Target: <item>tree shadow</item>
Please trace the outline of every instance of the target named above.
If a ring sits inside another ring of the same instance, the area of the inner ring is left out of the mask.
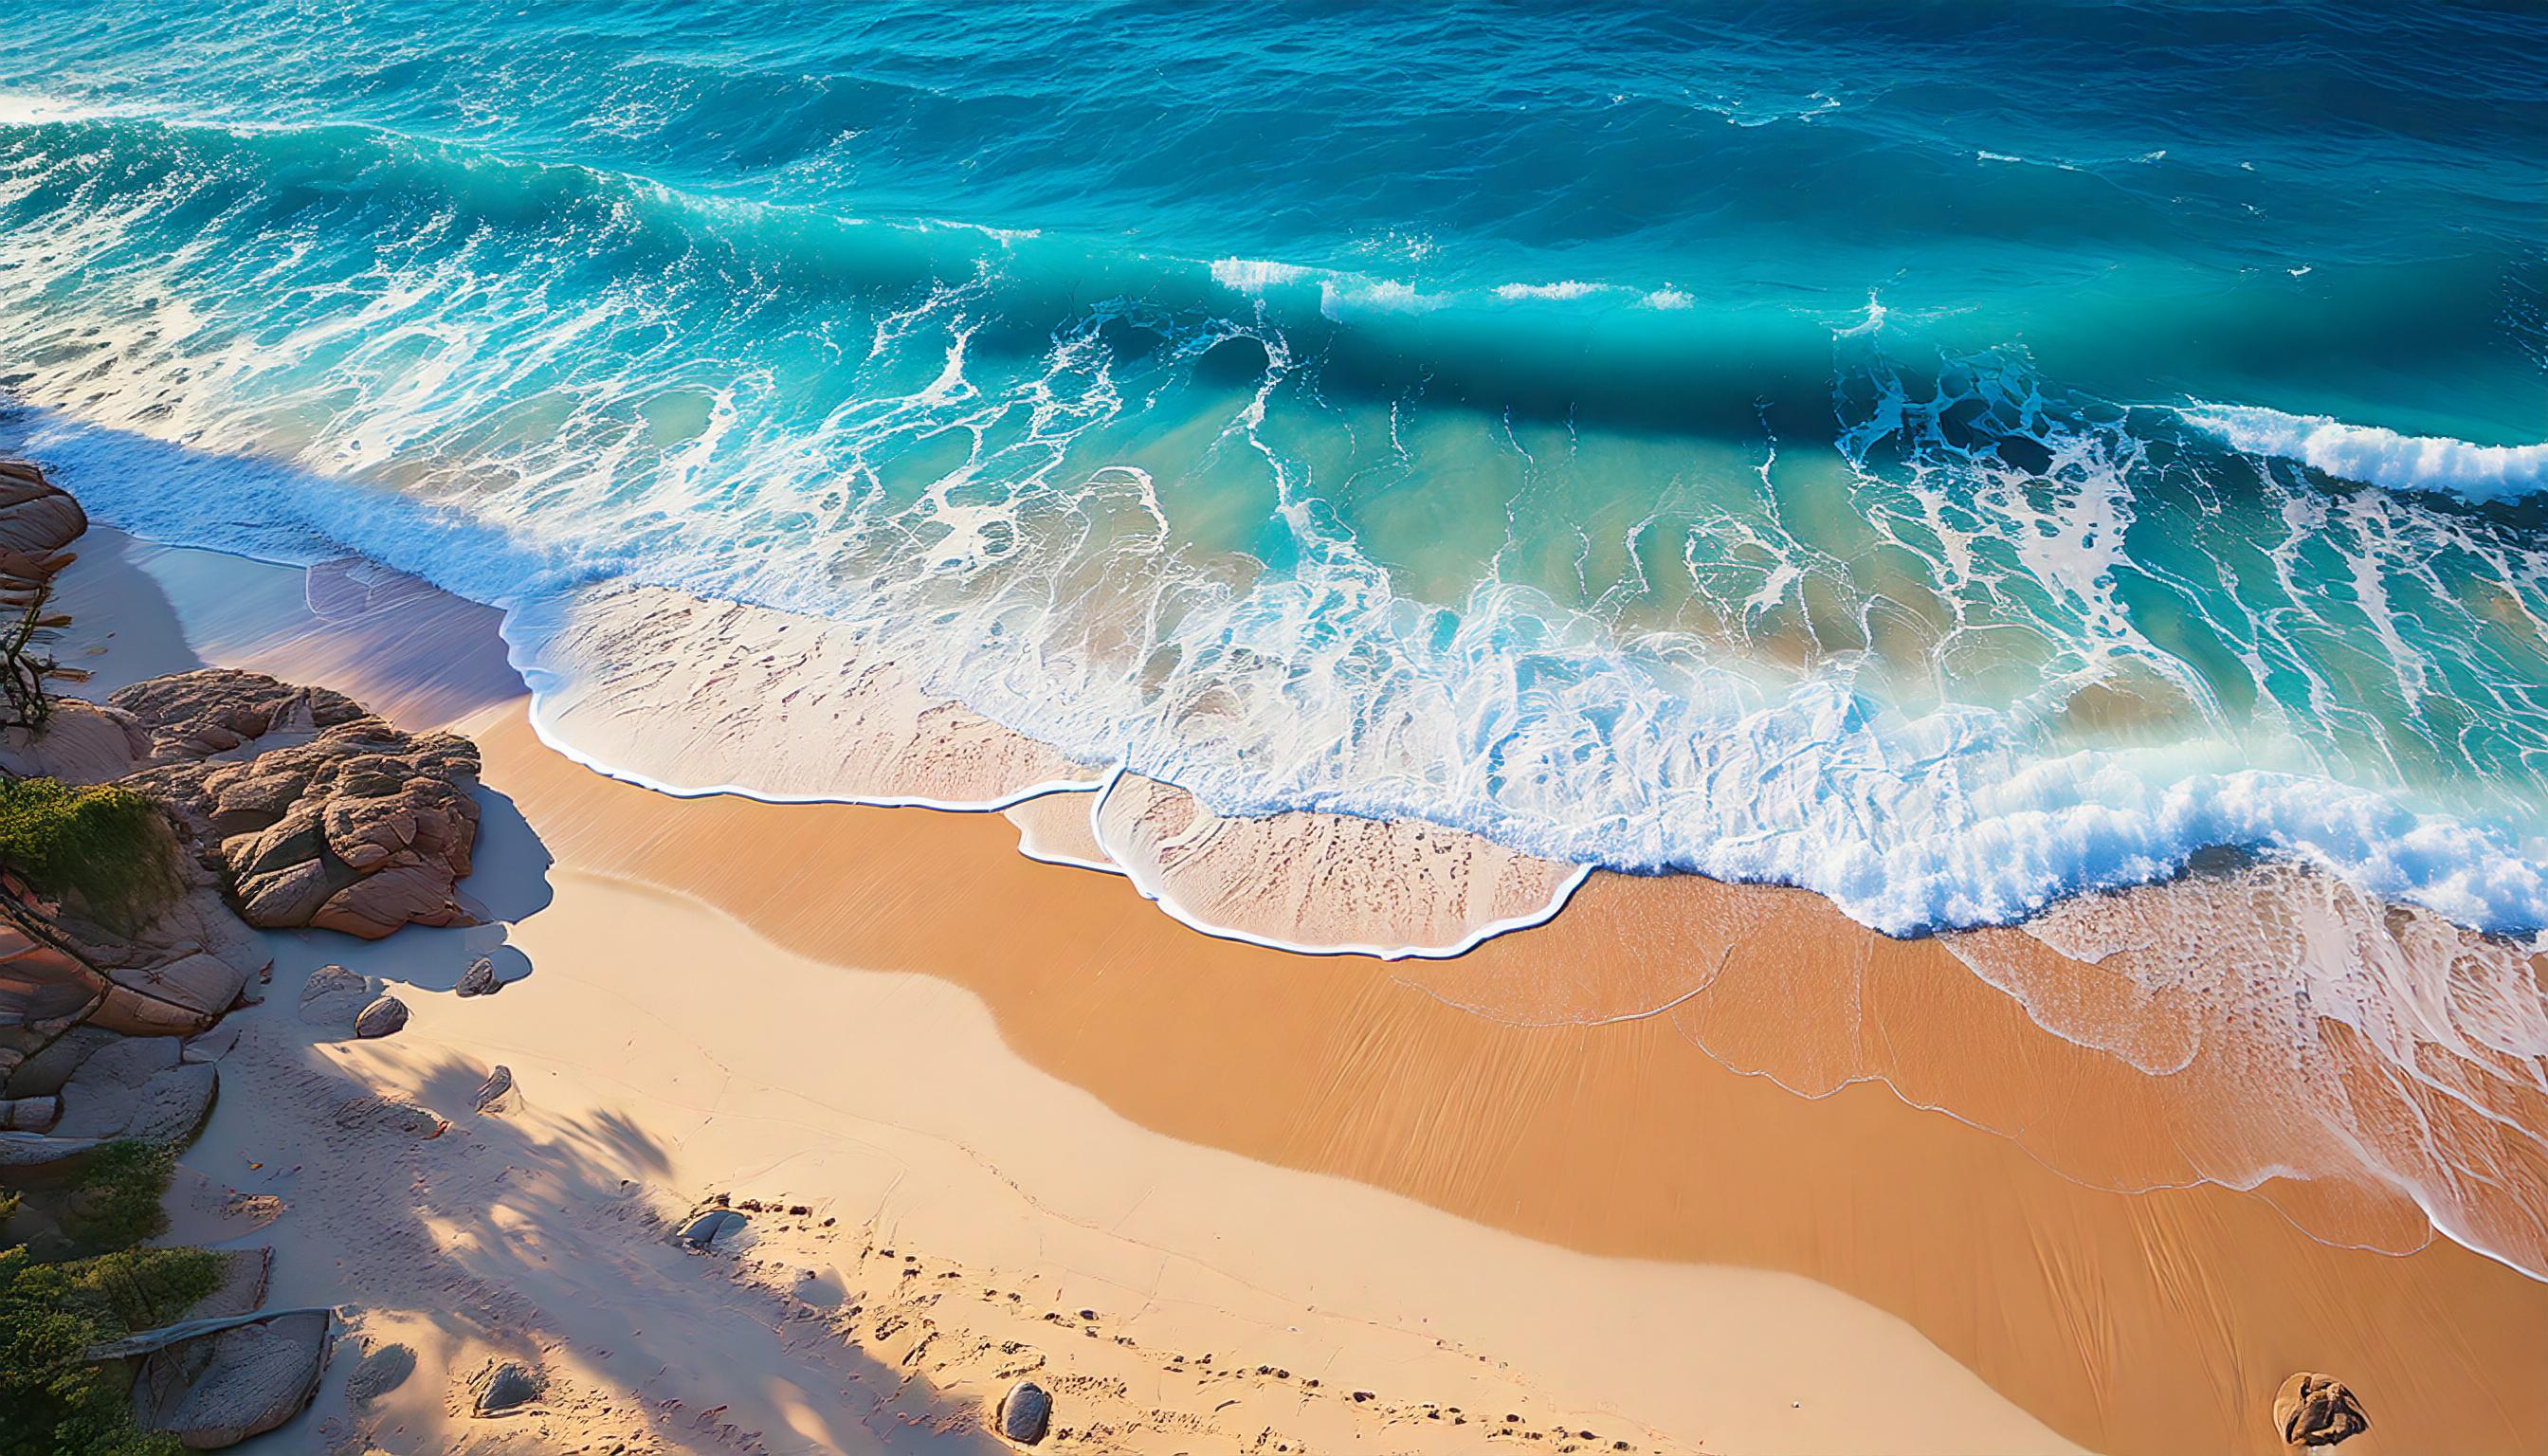
[[[366,1113],[382,1101],[340,1070],[318,1032],[266,1008],[253,1010],[229,1071],[237,1090],[187,1161],[215,1161],[252,1148],[257,1166],[213,1166],[244,1191],[283,1197],[283,1217],[239,1241],[278,1249],[267,1305],[334,1305],[349,1320],[312,1410],[241,1451],[297,1451],[358,1438],[383,1451],[440,1450],[407,1427],[422,1408],[465,1409],[467,1380],[491,1359],[520,1361],[576,1388],[571,1398],[520,1416],[465,1420],[465,1449],[523,1450],[649,1436],[673,1448],[925,1452],[938,1456],[994,1456],[1009,1449],[988,1431],[977,1399],[954,1396],[868,1355],[838,1326],[858,1314],[861,1275],[826,1274],[792,1294],[748,1280],[737,1271],[753,1254],[752,1228],[704,1253],[678,1245],[678,1204],[666,1198],[671,1148],[615,1110],[559,1119],[537,1112],[537,1087],[508,1113],[472,1110],[486,1067],[447,1050],[418,1050],[396,1077],[449,1125],[437,1134]],[[420,1369],[399,1393],[366,1403],[346,1387],[367,1349],[395,1340],[421,1353]]]

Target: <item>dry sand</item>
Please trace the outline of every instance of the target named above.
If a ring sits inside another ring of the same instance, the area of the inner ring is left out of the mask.
[[[267,1440],[458,1450],[499,1424],[458,1418],[446,1390],[494,1350],[535,1352],[555,1376],[553,1433],[815,1450],[980,1438],[964,1417],[1026,1363],[1056,1390],[1075,1439],[1120,1449],[1478,1449],[1491,1443],[1747,1451],[2267,1451],[2271,1392],[2292,1369],[2330,1370],[2356,1386],[2377,1424],[2351,1451],[2522,1451],[2548,1433],[2548,1288],[2445,1241],[2399,1256],[2314,1240],[2292,1221],[2357,1220],[2400,1248],[2418,1241],[2392,1202],[2337,1210],[2209,1186],[2119,1194],[2055,1173],[2028,1144],[2132,1186],[2186,1163],[2186,1108],[2156,1079],[2050,1037],[1939,944],[1883,941],[1802,894],[1594,875],[1554,923],[1441,962],[1289,956],[1187,931],[1119,877],[1028,861],[1002,816],[666,797],[594,776],[543,748],[453,613],[419,688],[385,655],[276,608],[266,628],[200,628],[186,574],[276,580],[264,570],[140,549],[170,610],[93,540],[81,580],[121,623],[100,681],[163,671],[196,654],[312,679],[336,662],[335,684],[427,718],[466,711],[489,756],[491,850],[470,886],[507,926],[400,934],[363,962],[408,986],[415,1022],[391,1043],[316,1046],[288,1014],[292,978],[354,948],[337,937],[285,938],[274,1005],[247,1016],[213,1126],[188,1162],[249,1193],[281,1195],[277,1298],[354,1302],[363,1338],[414,1345],[416,1373],[354,1412],[333,1373],[317,1421]],[[730,1258],[675,1250],[661,1221],[716,1190],[814,1210],[756,1220],[753,1245]],[[495,998],[461,1001],[446,989],[482,950],[530,976]],[[481,1118],[469,1095],[490,1062],[512,1066],[522,1109]],[[356,1100],[351,1079],[454,1120],[440,1138]],[[1917,1097],[2012,1128],[2027,1143],[1905,1104],[1870,1068]],[[1701,1046],[1818,1092],[1731,1071]]]

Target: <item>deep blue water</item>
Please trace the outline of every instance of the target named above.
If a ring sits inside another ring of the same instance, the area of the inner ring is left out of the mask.
[[[2212,843],[2291,854],[2494,929],[2548,924],[2548,18],[2516,8],[2363,5],[1556,6],[618,3],[34,3],[0,30],[0,383],[21,407],[11,429],[114,522],[172,539],[290,555],[352,549],[516,608],[627,579],[864,623],[936,689],[1098,763],[1122,758],[1236,811],[1305,807],[1424,816],[1569,860],[1804,882],[1894,931],[2011,917],[2065,891],[2151,877]],[[175,442],[218,466],[168,477],[136,440]],[[544,672],[555,662],[523,611],[515,645]]]

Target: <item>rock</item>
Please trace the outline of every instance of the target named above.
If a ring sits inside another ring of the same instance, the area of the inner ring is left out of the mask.
[[[186,1319],[251,1314],[260,1307],[270,1278],[273,1250],[268,1246],[212,1251],[221,1262],[214,1291],[185,1310]]]
[[[352,1030],[360,1013],[382,994],[376,982],[339,964],[329,963],[313,972],[301,991],[298,1011],[301,1021],[340,1032]]]
[[[996,1422],[1001,1435],[1012,1442],[1023,1445],[1035,1445],[1043,1439],[1048,1427],[1051,1410],[1051,1399],[1042,1388],[1030,1381],[1020,1381],[1011,1387],[1001,1400],[996,1411]]]
[[[212,1064],[184,1062],[181,1040],[174,1038],[116,1038],[83,1059],[61,1087],[59,1118],[50,1131],[54,1138],[100,1139],[127,1138],[175,1142],[190,1138],[209,1114],[218,1084],[218,1071]]]
[[[47,482],[39,468],[28,461],[0,461],[0,584],[19,589],[44,582],[70,562],[61,552],[87,530],[88,520],[75,499]]]
[[[67,1138],[19,1133],[0,1133],[0,1169],[28,1169],[48,1168],[68,1161],[102,1145],[98,1140],[85,1138]]]
[[[46,1096],[59,1093],[79,1066],[94,1052],[120,1040],[113,1032],[89,1026],[79,1026],[67,1031],[19,1063],[6,1082],[5,1093],[13,1097]]]
[[[136,771],[150,752],[150,741],[128,714],[69,698],[57,699],[45,730],[41,734],[14,727],[0,732],[0,770],[17,776],[45,776],[84,785],[108,782]]]
[[[219,871],[250,924],[267,928],[316,927],[377,940],[408,923],[441,926],[473,924],[476,918],[458,899],[455,883],[469,873],[480,810],[471,794],[479,769],[478,751],[467,739],[448,733],[407,734],[341,695],[235,670],[202,670],[133,684],[110,699],[150,741],[146,766],[123,781],[165,802],[205,864]]]
[[[497,976],[492,957],[481,956],[472,963],[460,978],[455,988],[456,994],[462,997],[471,997],[494,994],[500,989],[501,983]]]
[[[219,1449],[280,1426],[307,1405],[318,1388],[328,1354],[331,1316],[322,1310],[294,1312],[231,1326],[151,1352],[143,1360],[136,1397],[145,1428],[172,1433],[188,1449]]]
[[[58,1100],[50,1095],[16,1099],[0,1099],[0,1131],[41,1133],[50,1128],[58,1117]]]
[[[385,994],[364,1007],[355,1018],[354,1033],[358,1038],[369,1039],[385,1038],[403,1029],[408,1023],[410,1012],[405,1003],[393,995]]]
[[[2286,1445],[2309,1447],[2334,1445],[2366,1431],[2371,1425],[2356,1397],[2342,1382],[2321,1373],[2303,1372],[2290,1375],[2277,1393],[2273,1411],[2277,1431]]]
[[[473,1414],[480,1417],[499,1415],[537,1401],[543,1387],[535,1372],[516,1362],[505,1361],[492,1365],[472,1381]]]
[[[249,984],[272,963],[264,945],[229,911],[202,871],[188,864],[181,868],[208,881],[180,891],[141,928],[113,930],[81,920],[6,870],[0,870],[0,1029],[31,1028],[54,1033],[84,1021],[103,1031],[145,1036],[200,1033],[249,996]]]
[[[235,1048],[238,1038],[238,1026],[234,1023],[224,1023],[209,1031],[186,1039],[182,1045],[181,1059],[194,1062],[217,1062]]]
[[[518,1106],[519,1100],[514,1091],[513,1075],[506,1065],[499,1064],[494,1067],[478,1089],[474,1100],[476,1109],[482,1114],[500,1115],[511,1112]]]
[[[745,1216],[729,1209],[718,1208],[699,1215],[682,1228],[677,1235],[678,1241],[692,1249],[705,1250],[712,1248],[716,1241],[742,1228],[747,1223]]]
[[[354,699],[326,688],[295,685],[262,674],[233,669],[207,669],[164,676],[128,686],[110,695],[109,704],[130,714],[151,745],[147,760],[154,765],[190,762],[257,746],[257,741],[273,736],[278,748],[293,740],[305,742],[326,729],[363,720],[368,715]]]

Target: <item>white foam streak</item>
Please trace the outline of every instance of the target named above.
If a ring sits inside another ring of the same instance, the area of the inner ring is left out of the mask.
[[[2548,488],[2548,443],[2489,447],[2450,437],[2409,436],[2384,427],[2353,424],[2322,415],[2302,415],[2256,407],[2200,404],[2180,410],[2183,417],[2243,453],[2296,461],[2328,476],[2397,490],[2446,493],[2477,502],[2505,501],[2533,496]]]

